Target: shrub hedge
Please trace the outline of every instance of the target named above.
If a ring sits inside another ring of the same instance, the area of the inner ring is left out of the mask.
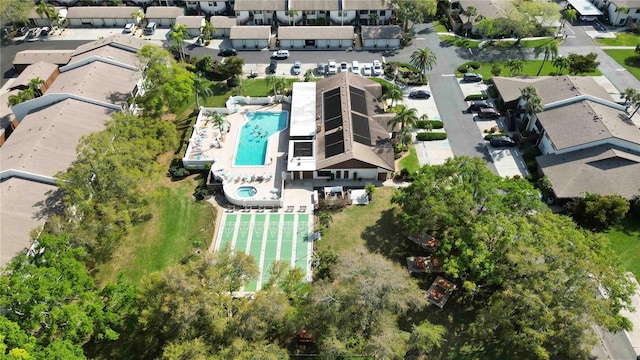
[[[426,129],[428,124],[431,124],[433,130],[434,129],[440,129],[444,127],[443,122],[440,120],[419,120],[416,124],[416,128],[422,129]]]
[[[466,64],[467,66],[475,70],[479,69],[481,67],[481,63],[476,61],[471,61]]]
[[[488,95],[482,94],[471,94],[473,95],[469,95],[464,99],[467,101],[480,100],[484,100],[488,99]]]
[[[459,72],[464,74],[465,73],[468,71],[467,67],[462,67],[462,66],[457,69],[458,71]]]
[[[447,139],[447,134],[443,132],[420,132],[416,134],[416,139],[420,141],[426,141],[443,140]]]

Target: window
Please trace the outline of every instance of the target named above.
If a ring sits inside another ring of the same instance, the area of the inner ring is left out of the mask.
[[[370,12],[367,10],[359,10],[359,14],[362,15],[366,15]]]
[[[619,25],[624,25],[627,19],[628,18],[623,18],[625,19],[621,19],[619,23]]]
[[[636,9],[635,12],[636,14],[640,13],[640,9]]]
[[[253,11],[253,14],[256,15],[261,15],[262,13],[262,11]]]
[[[344,15],[343,14],[344,12],[340,10],[341,11],[336,12],[338,13],[337,16],[339,17],[343,17]]]
[[[379,16],[384,16],[386,15],[386,11],[385,10],[381,10],[380,12],[379,10]]]
[[[213,7],[214,5],[214,3],[213,2],[209,2],[208,5],[209,7]]]
[[[317,176],[320,177],[330,177],[332,176],[332,172],[330,171],[317,171]]]

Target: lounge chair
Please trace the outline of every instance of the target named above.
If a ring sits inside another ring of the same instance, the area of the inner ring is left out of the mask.
[[[293,212],[294,208],[294,206],[287,206],[286,212]]]
[[[304,206],[300,206],[299,212],[306,212],[306,208],[308,207]]]

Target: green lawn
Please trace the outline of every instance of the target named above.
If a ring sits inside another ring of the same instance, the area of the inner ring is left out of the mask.
[[[616,38],[595,38],[596,42],[600,45],[609,46],[635,46],[640,43],[640,36],[634,34],[630,32],[618,32]]]
[[[453,36],[443,35],[439,35],[440,40],[451,46],[467,49],[469,48],[473,49],[477,49],[481,41],[462,38]]]
[[[399,170],[406,168],[410,174],[414,174],[420,167],[415,147],[413,144],[409,144],[409,154],[403,158],[399,162]]]
[[[438,21],[436,20],[437,21],[433,21],[433,22],[435,29],[436,32],[449,32],[447,28]]]
[[[607,231],[606,234],[609,238],[613,249],[620,258],[622,267],[633,273],[637,279],[640,279],[640,218],[628,216],[618,228]]]
[[[123,273],[126,279],[137,284],[144,276],[152,272],[161,270],[184,259],[199,249],[206,251],[214,235],[215,223],[215,210],[208,202],[195,202],[191,196],[198,182],[194,179],[195,175],[178,182],[172,183],[167,186],[161,186],[155,191],[151,207],[153,219],[134,227],[115,252],[113,259],[98,268],[97,279],[102,283],[115,280],[119,273]]]
[[[640,80],[640,56],[636,55],[634,50],[628,49],[605,49],[604,51],[626,69],[635,77]]]
[[[510,69],[505,66],[505,61],[497,61],[493,62],[481,62],[481,67],[476,70],[468,70],[471,72],[478,73],[482,75],[485,80],[489,79],[493,77],[491,70],[493,64],[498,64],[502,70],[500,76],[511,76]],[[523,76],[525,75],[532,76],[536,75],[543,61],[541,60],[532,60],[527,62],[526,60],[524,68],[518,75]],[[539,76],[544,76],[551,75],[557,71],[552,65],[552,61],[546,61],[542,70]],[[588,74],[579,74],[585,76],[598,76],[603,75],[597,68],[595,72]],[[460,72],[456,72],[456,76],[461,77],[464,75]],[[563,74],[567,74],[566,69]]]

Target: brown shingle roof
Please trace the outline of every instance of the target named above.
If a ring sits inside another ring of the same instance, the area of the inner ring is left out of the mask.
[[[610,195],[617,194],[629,199],[640,192],[640,154],[634,153],[624,149],[609,145],[603,145],[561,154],[546,155],[537,157],[538,163],[551,182],[556,196],[560,198],[570,198],[583,196],[585,192],[603,195]]]
[[[180,16],[176,18],[176,25],[185,25],[187,29],[199,29],[203,26],[203,22],[205,18],[204,16]]]
[[[210,21],[213,26],[217,29],[227,28],[231,28],[233,26],[237,25],[237,18],[235,17],[219,16],[211,16]]]
[[[42,62],[51,63],[57,65],[64,65],[68,63],[74,51],[72,50],[24,50],[17,53],[12,64],[16,65],[28,65]]]
[[[322,39],[353,39],[354,33],[354,28],[351,26],[310,26],[306,27],[296,26],[282,26],[278,28],[278,38],[281,40],[298,40],[315,39],[313,40]]]
[[[87,7],[81,6],[77,6],[68,8],[66,19],[73,19],[103,18],[114,19],[116,18],[121,19],[133,19],[131,14],[141,10],[143,8],[123,6],[91,6]]]
[[[343,10],[383,10],[392,9],[392,6],[390,2],[386,0],[343,0]]]
[[[28,66],[13,82],[11,87],[13,88],[17,86],[27,86],[31,79],[39,78],[45,81],[49,79],[54,72],[58,69],[58,65],[50,63],[44,62],[38,62]]]
[[[83,53],[91,51],[104,46],[111,46],[131,52],[135,53],[143,47],[149,44],[149,41],[128,35],[121,34],[117,34],[82,45],[76,48],[72,55],[74,57],[78,56]]]
[[[145,18],[148,19],[171,18],[176,18],[184,15],[184,9],[179,7],[173,6],[151,6],[147,8],[145,14]]]
[[[363,40],[368,39],[400,39],[402,36],[402,32],[400,26],[394,25],[386,25],[382,26],[362,26],[362,36]]]
[[[477,9],[478,15],[481,15],[487,18],[494,19],[502,16],[502,13],[506,7],[511,6],[512,2],[511,0],[489,0],[491,1],[483,0],[460,0],[458,1],[465,11],[469,6],[473,6]]]
[[[229,37],[231,40],[238,39],[269,39],[271,33],[270,26],[232,26],[230,30]]]
[[[301,11],[305,11],[322,10],[326,11],[339,10],[340,8],[340,0],[289,0],[289,9],[295,9]]]
[[[505,102],[509,102],[517,100],[521,95],[520,90],[529,85],[533,85],[536,89],[539,96],[541,97],[543,105],[570,98],[580,95],[590,95],[608,101],[615,102],[607,91],[590,77],[564,76],[544,76],[542,77],[516,77],[512,78],[500,77],[494,77],[493,81],[497,89]]]
[[[236,0],[234,6],[234,10],[237,11],[281,11],[285,10],[286,0]]]

